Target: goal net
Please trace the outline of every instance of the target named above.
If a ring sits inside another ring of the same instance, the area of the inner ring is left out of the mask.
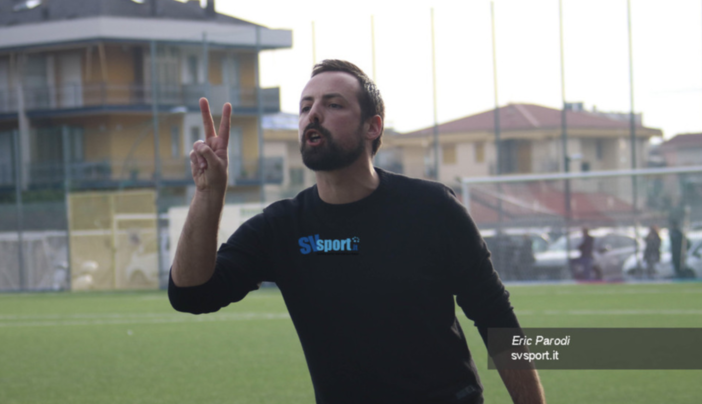
[[[702,276],[694,249],[702,238],[702,166],[690,167],[527,175],[500,176],[461,179],[461,199],[477,224],[492,255],[493,265],[504,281],[558,281],[569,280],[612,281]],[[649,253],[655,249],[653,238],[647,238],[653,227],[661,240],[657,260]],[[676,243],[676,227],[684,234],[688,242]],[[592,246],[584,243],[583,228],[594,238]],[[680,264],[675,262],[676,254],[682,257]],[[644,254],[648,242],[650,251]]]

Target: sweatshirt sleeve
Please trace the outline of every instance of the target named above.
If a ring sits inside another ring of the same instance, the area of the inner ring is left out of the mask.
[[[505,288],[493,266],[490,257],[490,253],[474,222],[465,208],[456,198],[454,192],[447,188],[444,224],[446,231],[445,251],[450,276],[452,280],[452,290],[457,302],[467,317],[473,321],[487,347],[487,329],[492,328],[520,328],[519,324],[509,299],[509,293]]]
[[[218,250],[213,276],[204,284],[192,287],[177,287],[169,275],[168,294],[172,307],[179,311],[197,314],[214,312],[232,303],[242,300],[250,291],[257,290],[263,281],[275,281],[271,275],[273,266],[267,248],[264,214],[259,214],[241,225],[229,239]]]

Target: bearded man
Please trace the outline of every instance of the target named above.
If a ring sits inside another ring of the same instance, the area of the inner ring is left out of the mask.
[[[454,299],[476,326],[487,345],[488,328],[519,328],[508,294],[492,266],[487,249],[472,219],[450,189],[440,183],[405,177],[372,166],[372,158],[380,147],[384,121],[384,103],[376,86],[358,67],[346,61],[326,60],[314,67],[311,78],[301,94],[299,116],[300,149],[304,163],[316,174],[316,185],[301,192],[295,198],[275,202],[242,225],[217,251],[216,238],[227,185],[227,148],[231,105],[225,104],[218,136],[205,99],[200,102],[207,134],[205,142],[196,142],[190,155],[192,174],[197,188],[179,241],[169,283],[169,297],[174,309],[197,314],[211,312],[240,300],[266,280],[277,283],[299,336],[308,365],[317,404],[483,403],[482,386],[455,311]],[[515,403],[545,403],[537,372],[534,368],[526,370],[498,369]]]

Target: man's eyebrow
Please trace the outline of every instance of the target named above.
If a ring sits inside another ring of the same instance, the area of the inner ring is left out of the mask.
[[[323,95],[322,99],[341,98],[345,100],[347,99],[340,93],[330,93]],[[314,98],[311,96],[306,96],[301,99],[300,103],[307,101],[313,101]]]

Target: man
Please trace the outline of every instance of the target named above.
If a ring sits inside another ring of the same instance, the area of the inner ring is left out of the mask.
[[[669,234],[673,267],[677,278],[682,278],[686,277],[685,264],[683,257],[686,257],[687,249],[690,243],[681,230],[679,222],[676,220],[671,220],[670,225]]]
[[[578,248],[580,251],[580,256],[578,260],[581,266],[582,274],[582,278],[587,280],[591,279],[593,267],[594,259],[593,250],[594,252],[594,239],[589,233],[589,229],[586,227],[582,227],[582,241]]]
[[[316,173],[317,184],[291,199],[274,203],[244,224],[216,252],[216,237],[227,181],[227,146],[231,105],[225,104],[218,137],[205,99],[200,102],[207,133],[206,141],[196,143],[191,153],[192,173],[197,187],[177,249],[169,283],[169,299],[176,310],[198,313],[211,312],[241,299],[263,281],[277,282],[303,346],[318,404],[421,403],[482,403],[482,386],[455,313],[454,295],[468,317],[474,320],[485,341],[489,327],[519,327],[504,287],[490,264],[489,255],[472,220],[450,189],[438,183],[408,178],[373,167],[371,158],[380,147],[385,107],[375,84],[354,64],[329,59],[317,65],[301,96],[299,128],[303,162]],[[515,403],[541,403],[545,401],[536,370],[501,370],[501,375]]]

